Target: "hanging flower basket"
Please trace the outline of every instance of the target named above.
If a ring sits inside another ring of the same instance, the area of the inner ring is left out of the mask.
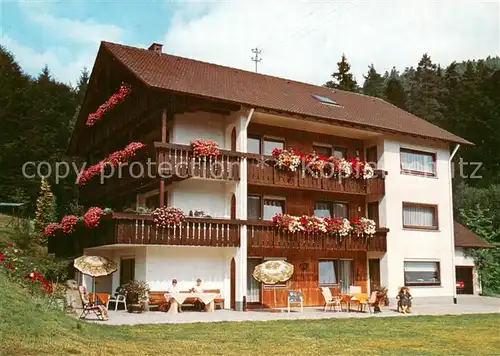
[[[154,225],[161,228],[165,228],[177,226],[180,227],[185,219],[184,213],[179,209],[172,207],[165,206],[156,209],[152,212],[153,220]]]

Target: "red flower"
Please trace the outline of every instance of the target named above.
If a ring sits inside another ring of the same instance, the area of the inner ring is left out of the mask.
[[[197,139],[193,141],[192,140],[191,144],[193,151],[194,156],[197,157],[204,157],[211,156],[216,157],[221,154],[218,148],[218,143],[215,142],[210,140]]]
[[[61,227],[61,225],[57,223],[50,223],[45,227],[44,231],[44,235],[47,236],[54,236],[58,229],[59,230]]]
[[[7,241],[7,245],[10,247],[14,246],[13,245],[13,243],[9,241],[8,243]]]
[[[109,156],[98,163],[93,165],[84,171],[80,173],[77,179],[77,184],[84,184],[93,177],[101,173],[105,168],[107,164],[113,167],[116,167],[125,162],[126,160],[135,155],[135,152],[146,146],[140,142],[133,142],[129,144],[122,150],[117,151],[109,155]]]
[[[70,234],[74,232],[78,219],[76,216],[72,215],[67,215],[62,218],[61,223],[61,227],[63,232],[67,234]]]
[[[2,252],[0,252],[0,262],[4,261],[5,259],[5,258]]]
[[[96,207],[92,207],[88,209],[88,211],[84,214],[84,218],[83,216],[85,226],[89,228],[94,228],[99,226],[100,219],[100,215],[104,215],[104,211],[100,208]]]
[[[111,95],[109,99],[104,103],[100,105],[96,112],[89,114],[86,124],[88,126],[93,126],[97,121],[101,119],[104,114],[114,108],[118,104],[124,100],[131,92],[131,88],[129,84],[122,83],[122,84],[117,92]]]

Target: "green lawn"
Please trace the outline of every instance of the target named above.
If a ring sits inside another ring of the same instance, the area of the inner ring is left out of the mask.
[[[17,288],[0,275],[0,355],[135,355],[179,355],[256,355],[261,354],[284,355],[330,355],[334,354],[355,355],[498,355],[500,351],[499,315],[446,316],[438,317],[408,317],[304,321],[249,322],[239,323],[218,323],[175,325],[109,326],[83,323],[59,313],[54,312],[32,302]]]

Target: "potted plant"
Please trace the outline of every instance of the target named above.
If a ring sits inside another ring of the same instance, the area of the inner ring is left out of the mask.
[[[373,291],[376,291],[380,300],[381,305],[385,306],[389,306],[389,304],[388,291],[386,287],[382,286],[375,286]]]
[[[141,313],[144,308],[144,304],[148,299],[148,293],[150,289],[149,285],[143,281],[132,280],[125,284],[123,287],[126,292],[127,299],[128,311],[131,312],[136,311]]]

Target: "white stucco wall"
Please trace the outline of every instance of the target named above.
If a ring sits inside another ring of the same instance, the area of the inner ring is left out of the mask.
[[[231,198],[236,188],[236,183],[232,182],[227,182],[212,180],[203,180],[189,179],[175,183],[168,187],[169,196],[169,205],[181,209],[187,215],[190,211],[201,210],[215,218],[230,218],[230,210]]]
[[[170,137],[170,143],[189,145],[192,140],[199,138],[212,140],[218,143],[220,148],[226,149],[230,149],[230,135],[228,141],[226,135],[226,121],[225,116],[218,114],[203,112],[194,112],[177,115],[175,115],[173,124],[169,131]]]
[[[146,266],[147,264],[146,279],[150,286],[152,291],[166,291],[171,284],[172,279],[177,279],[180,290],[188,290],[195,285],[197,278],[203,279],[203,288],[208,289],[220,289],[222,294],[225,299],[225,308],[230,308],[230,270],[231,258],[236,254],[236,248],[208,247],[178,246],[148,246],[147,251]]]
[[[475,264],[473,258],[465,255],[465,250],[461,247],[456,247],[455,250],[455,265],[458,266],[475,266]]]
[[[449,148],[447,144],[414,139],[406,137],[402,138],[395,137],[384,139],[379,162],[379,167],[389,172],[386,178],[386,193],[380,203],[380,217],[381,225],[390,228],[387,239],[387,252],[381,260],[381,275],[382,283],[388,287],[391,296],[395,296],[399,287],[404,285],[404,261],[440,261],[441,286],[411,287],[412,293],[415,297],[449,297],[451,302],[455,285],[452,260],[453,242],[451,230],[452,223],[450,214],[452,209],[449,198]],[[432,231],[403,229],[402,216],[402,202],[426,203],[438,205],[438,217],[439,231]],[[437,153],[436,178],[406,175],[400,173],[400,148],[406,148]]]

